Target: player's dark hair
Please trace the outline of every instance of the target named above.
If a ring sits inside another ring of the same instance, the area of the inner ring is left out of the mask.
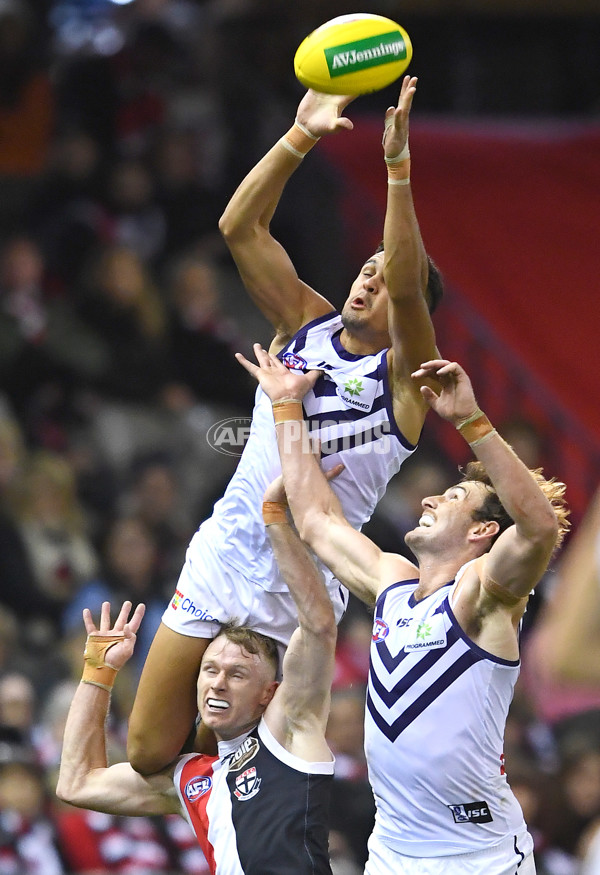
[[[219,635],[223,635],[230,641],[238,645],[248,653],[254,655],[258,654],[263,655],[272,666],[276,677],[278,676],[279,668],[279,653],[277,642],[273,639],[248,627],[239,624],[234,621],[221,624]]]
[[[433,314],[440,302],[444,293],[444,284],[443,277],[439,269],[431,257],[427,253],[428,272],[428,276],[426,288],[426,298],[430,314]],[[375,254],[384,251],[383,240],[375,250]]]

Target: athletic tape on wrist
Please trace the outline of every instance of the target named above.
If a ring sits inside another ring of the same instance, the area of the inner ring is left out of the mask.
[[[274,421],[276,425],[286,422],[295,421],[302,421],[304,418],[302,401],[295,399],[286,399],[281,401],[273,402],[272,406],[273,410]]]
[[[409,158],[410,156],[408,136],[406,142],[401,152],[398,155],[390,157],[384,157],[386,164],[395,164],[403,161]],[[385,120],[384,127],[384,131],[382,141],[382,145],[385,145],[386,134],[389,129],[394,123],[394,117],[393,115]]]
[[[301,159],[314,147],[320,138],[313,135],[302,125],[296,120],[294,124],[288,131],[279,141],[282,146],[297,157]]]
[[[84,653],[84,668],[81,682],[94,685],[109,691],[112,689],[118,670],[106,663],[105,658],[107,652],[111,647],[125,638],[124,633],[91,633],[87,638]]]
[[[457,429],[472,448],[480,445],[483,441],[498,433],[486,415],[478,407],[474,413],[462,421],[456,424]]]
[[[516,596],[505,587],[489,577],[485,577],[482,581],[482,586],[484,590],[508,607],[515,607],[520,603],[528,600],[528,596],[520,597]]]
[[[316,143],[320,138],[319,136],[315,135],[311,132],[295,117],[294,125],[298,127],[301,131],[304,134]]]
[[[288,523],[287,508],[287,504],[282,502],[272,501],[264,501],[262,504],[262,515],[265,526],[276,524],[283,524]]]

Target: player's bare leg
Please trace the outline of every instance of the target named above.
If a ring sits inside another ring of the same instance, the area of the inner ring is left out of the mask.
[[[161,623],[149,651],[140,680],[128,727],[127,752],[130,763],[140,774],[153,774],[164,768],[178,756],[188,737],[197,715],[197,682],[201,659],[211,639],[185,636],[173,631]]]

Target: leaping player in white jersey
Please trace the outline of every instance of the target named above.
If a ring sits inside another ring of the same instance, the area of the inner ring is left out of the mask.
[[[352,98],[308,92],[299,105],[295,123],[250,172],[234,194],[219,224],[250,296],[275,329],[270,350],[299,373],[319,367],[324,373],[304,400],[305,413],[326,452],[326,468],[342,463],[346,467],[334,486],[350,522],[358,529],[369,519],[388,482],[416,447],[428,408],[410,374],[423,360],[437,355],[431,313],[442,293],[440,275],[424,250],[411,196],[408,139],[409,115],[417,80],[407,76],[403,81],[397,106],[386,110],[383,146],[389,181],[382,249],[368,257],[353,285],[340,315],[328,301],[299,278],[289,257],[270,232],[269,224],[287,181],[322,135],[353,129],[352,121],[340,115]],[[129,725],[128,758],[142,774],[156,773],[179,753],[196,716],[195,683],[202,655],[223,622],[233,618],[286,645],[298,621],[295,606],[276,565],[259,511],[261,495],[280,470],[269,399],[258,389],[249,439],[234,475],[222,499],[192,539],[174,597],[167,608],[145,663]],[[342,617],[348,595],[328,570],[323,569],[338,620]]]
[[[504,772],[503,745],[505,723],[519,669],[519,628],[531,590],[540,579],[568,526],[563,485],[527,468],[479,410],[469,378],[459,364],[440,359],[424,362],[413,374],[416,383],[433,378],[438,392],[422,384],[422,397],[443,418],[454,424],[470,445],[478,461],[468,463],[462,480],[440,495],[423,498],[420,523],[404,538],[418,560],[418,567],[399,554],[385,553],[348,523],[342,507],[310,452],[306,452],[301,400],[316,376],[293,374],[257,345],[258,368],[238,354],[238,358],[255,377],[272,400],[286,495],[301,538],[350,590],[375,608],[365,720],[365,745],[369,774],[377,805],[375,826],[370,841],[366,875],[530,875],[535,872],[533,842]]]

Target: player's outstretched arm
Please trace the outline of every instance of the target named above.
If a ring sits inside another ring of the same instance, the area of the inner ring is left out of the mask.
[[[463,368],[455,362],[439,359],[426,362],[414,373],[415,379],[434,378],[442,388],[438,394],[426,385],[421,387],[422,395],[438,415],[455,425],[470,445],[476,457],[483,465],[504,508],[514,523],[501,534],[480,561],[482,587],[490,594],[514,609],[518,600],[526,598],[546,570],[559,536],[559,524],[555,508],[541,484],[498,433],[478,407],[470,380]],[[564,486],[551,483],[547,484],[556,495],[557,509],[561,503]]]
[[[282,682],[265,715],[270,730],[280,743],[292,753],[308,761],[326,761],[332,758],[324,737],[329,712],[331,683],[333,679],[337,633],[335,613],[321,574],[291,523],[281,479],[277,479],[266,491],[263,504],[263,516],[275,557],[297,608],[299,626],[292,636],[283,660]]]
[[[220,220],[219,226],[248,292],[265,317],[270,321],[276,332],[273,349],[277,352],[303,324],[332,310],[332,305],[300,279],[286,251],[271,235],[269,228],[272,217],[286,184],[305,156],[323,135],[352,127],[352,122],[340,114],[352,98],[335,95],[325,95],[309,90],[299,105],[297,118],[290,130],[282,137],[248,174],[233,195]]]
[[[114,626],[110,626],[110,604],[106,601],[102,607],[100,628],[96,629],[89,610],[84,610],[84,621],[88,637],[84,656],[85,662],[83,676],[72,702],[66,723],[58,781],[56,791],[59,798],[76,806],[118,815],[157,815],[181,812],[172,780],[172,771],[142,778],[127,762],[107,767],[105,725],[109,707],[111,688],[118,671],[130,658],[134,650],[136,634],[144,613],[144,605],[138,605],[129,621],[131,602],[124,602]]]
[[[385,118],[383,146],[388,175],[388,188],[383,240],[384,252],[384,276],[389,297],[389,328],[392,341],[391,364],[391,377],[395,416],[400,428],[407,438],[415,444],[418,440],[427,408],[411,375],[421,362],[437,356],[434,330],[426,295],[430,269],[415,210],[410,182],[409,117],[417,85],[417,77],[404,76],[397,106],[388,108]]]

